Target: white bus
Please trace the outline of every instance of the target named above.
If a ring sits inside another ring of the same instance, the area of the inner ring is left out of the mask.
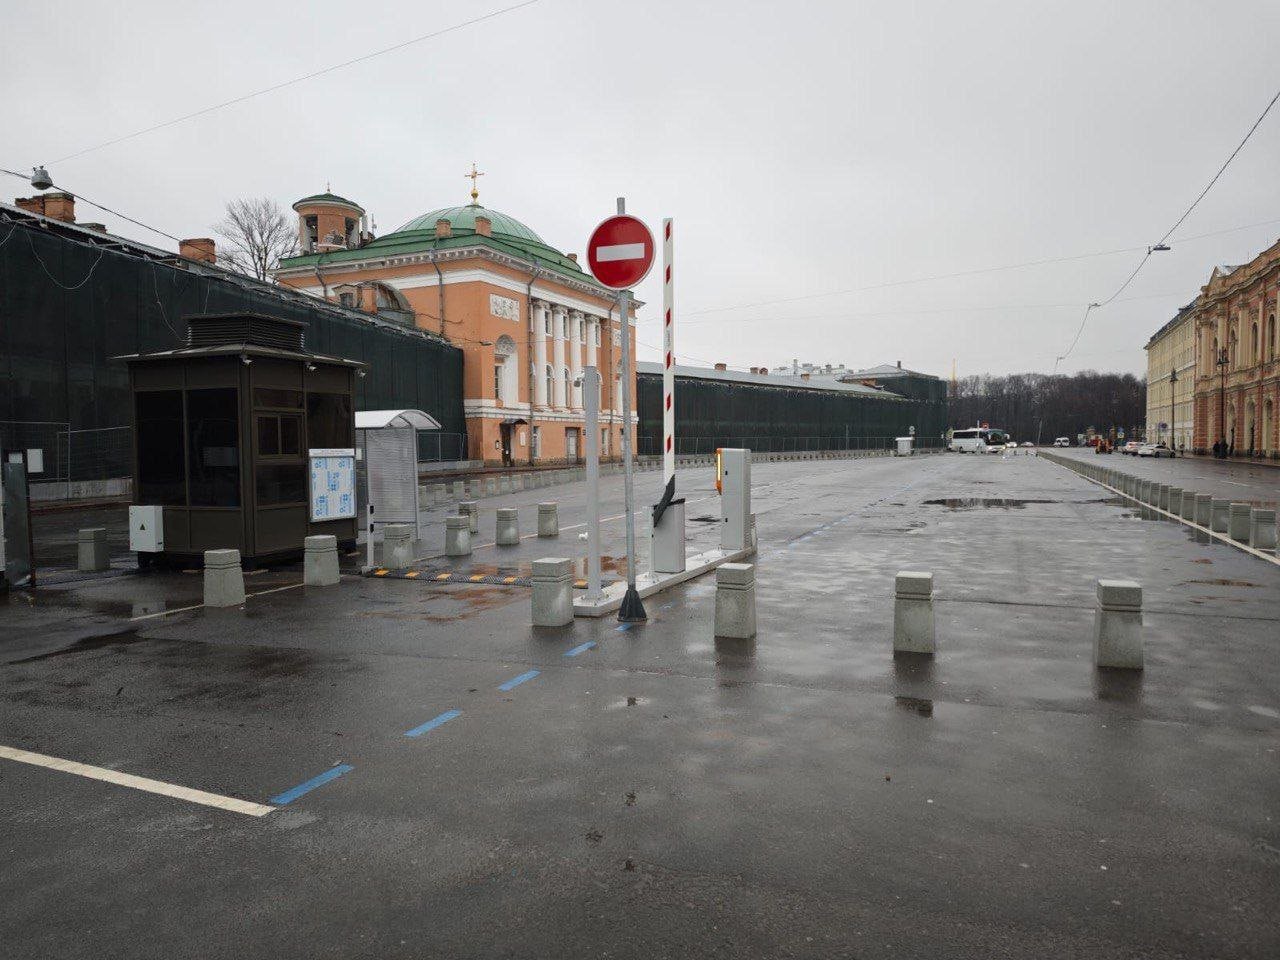
[[[953,431],[948,447],[952,452],[999,453],[1004,451],[1009,439],[1008,434],[1001,430],[989,428],[969,428]]]

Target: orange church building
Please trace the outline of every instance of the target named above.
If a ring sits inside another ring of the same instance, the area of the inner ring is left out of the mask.
[[[595,365],[601,373],[600,417],[602,458],[618,458],[622,450],[622,387],[632,390],[632,418],[635,423],[634,311],[628,327],[632,365],[624,374],[621,364],[621,324],[615,292],[601,286],[578,265],[576,254],[559,252],[519,220],[479,205],[474,184],[471,204],[425,212],[387,235],[375,238],[367,228],[366,212],[356,203],[328,192],[301,199],[292,206],[297,213],[301,254],[282,260],[274,275],[277,281],[306,293],[438,333],[464,351],[464,407],[469,458],[491,463],[526,464],[578,462],[584,455],[584,407],[580,377],[585,366]]]

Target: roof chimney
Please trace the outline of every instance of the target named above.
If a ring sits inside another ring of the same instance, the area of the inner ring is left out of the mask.
[[[727,371],[727,364],[721,362],[714,364],[714,369],[718,371]]]
[[[179,241],[179,254],[186,258],[202,262],[211,263],[216,263],[216,252],[215,241],[210,238],[192,238]]]
[[[800,378],[805,381],[808,381],[810,378],[810,372],[803,372],[800,374]]]
[[[483,215],[475,217],[475,230],[476,234],[487,237],[491,235],[491,222],[489,218]]]
[[[15,198],[15,205],[29,212],[45,216],[49,218],[69,223],[75,223],[75,214],[74,209],[75,199],[73,195],[69,193],[57,191],[27,198]]]
[[[899,359],[896,363],[898,369],[902,369],[902,361],[900,360]]]
[[[436,220],[435,231],[435,235],[437,239],[450,238],[452,235],[452,231],[451,220],[444,218],[440,218]]]
[[[567,258],[574,263],[578,263],[578,253],[567,253]]]

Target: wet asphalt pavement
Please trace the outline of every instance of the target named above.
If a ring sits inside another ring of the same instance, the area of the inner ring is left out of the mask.
[[[0,942],[13,957],[1026,957],[1273,957],[1280,953],[1280,660],[1280,568],[1123,505],[1104,490],[1045,460],[955,456],[754,465],[759,635],[753,644],[712,639],[714,579],[705,577],[645,601],[652,619],[641,627],[582,620],[563,630],[531,629],[527,589],[346,578],[338,588],[298,590],[296,570],[268,570],[249,576],[245,609],[174,611],[199,602],[198,575],[118,576],[14,595],[0,611],[0,744],[265,804],[328,770],[341,774],[259,819],[0,758]],[[1146,669],[1137,677],[1091,667],[1094,580],[1125,576],[1144,584]],[[935,572],[939,645],[935,661],[892,658],[892,575],[900,568]],[[573,532],[489,554],[507,570],[547,554],[581,555]],[[564,527],[583,520],[583,484],[512,495],[512,502],[558,499]],[[709,470],[681,474],[689,498],[708,497]],[[622,481],[609,478],[602,513],[613,517]],[[622,523],[609,522],[605,552],[617,554]],[[719,512],[709,499],[689,508],[689,517]]]

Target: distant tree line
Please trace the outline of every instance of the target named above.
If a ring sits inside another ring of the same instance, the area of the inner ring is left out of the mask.
[[[1106,434],[1113,426],[1132,438],[1140,433],[1146,418],[1146,381],[1133,375],[1083,371],[1073,375],[1017,374],[1004,376],[976,375],[959,379],[949,403],[952,426],[958,428],[983,422],[1008,431],[1015,440],[1048,443],[1058,436],[1074,437],[1090,428]]]

